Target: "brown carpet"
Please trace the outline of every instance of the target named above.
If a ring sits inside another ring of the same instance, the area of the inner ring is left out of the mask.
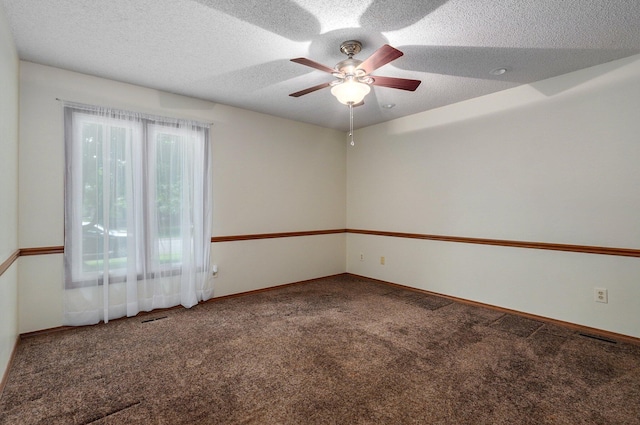
[[[346,275],[203,304],[188,310],[174,310],[67,331],[25,338],[19,346],[0,405],[0,424],[508,424],[640,424],[640,346],[624,343],[607,342],[583,336],[564,328]]]

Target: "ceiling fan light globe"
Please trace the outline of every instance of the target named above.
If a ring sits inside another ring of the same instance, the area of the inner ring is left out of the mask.
[[[331,88],[331,93],[337,98],[339,102],[348,105],[349,103],[356,104],[362,102],[364,98],[370,91],[370,86],[353,80],[350,80],[336,85]]]

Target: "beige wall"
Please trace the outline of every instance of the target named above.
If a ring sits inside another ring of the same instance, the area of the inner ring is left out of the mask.
[[[617,247],[638,248],[640,244],[640,190],[639,144],[640,124],[640,57],[637,56],[360,130],[356,147],[347,149],[343,133],[225,106],[24,62],[20,74],[20,247],[58,246],[63,244],[63,150],[61,105],[56,98],[213,122],[214,200],[213,235],[227,235],[348,228]],[[640,299],[640,260],[633,258],[356,235],[338,234],[212,244],[212,259],[220,268],[215,295],[219,296],[348,271],[406,285],[633,336],[640,337],[640,324],[636,299]],[[20,258],[19,329],[23,333],[61,324],[62,254]],[[609,288],[609,304],[593,303],[593,287]],[[379,256],[386,256],[386,265],[379,265]]]
[[[358,147],[348,150],[347,228],[426,234],[628,248],[640,249],[640,139],[640,56],[636,56],[364,129],[358,132]],[[640,337],[640,259],[598,255],[360,235],[348,235],[348,272],[628,335]],[[593,287],[609,288],[609,304],[594,303]],[[386,265],[380,265],[380,256],[385,256]]]
[[[212,123],[213,169],[213,234],[217,236],[229,235],[335,229],[345,227],[346,142],[343,133],[209,102],[188,98],[27,62],[21,62],[20,75],[20,247],[63,246],[64,155],[62,105],[56,98],[176,117],[190,118]],[[214,295],[219,296],[345,272],[345,234],[217,243],[212,245],[212,261],[220,267]],[[62,325],[62,254],[21,257],[19,303],[20,333]]]
[[[18,218],[17,166],[18,162],[18,68],[19,64],[16,51],[3,8],[0,6],[0,183],[0,264],[4,263],[18,250],[18,238],[17,234]],[[18,263],[14,262],[12,266],[0,276],[0,381],[4,374],[18,335],[17,291],[18,273]]]

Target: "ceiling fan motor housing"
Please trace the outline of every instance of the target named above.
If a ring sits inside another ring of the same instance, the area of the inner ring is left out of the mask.
[[[344,79],[357,79],[360,83],[370,84],[374,81],[371,77],[366,77],[366,71],[357,67],[364,61],[352,58],[353,56],[361,51],[362,47],[361,41],[353,40],[349,40],[342,43],[340,47],[341,52],[347,55],[348,58],[336,64],[335,68],[339,73],[333,75],[341,80]]]
[[[341,73],[346,76],[351,75],[356,76],[358,73],[358,71],[362,71],[363,76],[365,71],[355,69],[363,62],[359,60],[351,58],[348,58],[336,64],[335,69]]]

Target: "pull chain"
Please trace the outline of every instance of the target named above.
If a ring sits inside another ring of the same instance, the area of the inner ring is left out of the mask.
[[[353,146],[355,145],[353,135],[353,102],[349,102],[348,104],[349,108],[350,118],[350,130],[349,134],[350,140],[350,145]]]

